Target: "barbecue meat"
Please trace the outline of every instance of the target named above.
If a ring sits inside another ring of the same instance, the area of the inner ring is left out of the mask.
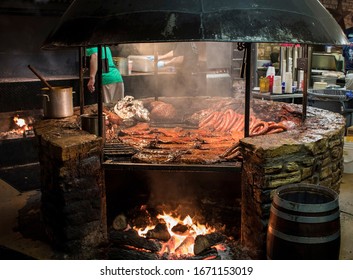
[[[155,101],[151,103],[151,108],[150,116],[151,120],[158,121],[170,121],[176,118],[177,114],[177,112],[174,106],[168,103],[167,103],[160,101]]]

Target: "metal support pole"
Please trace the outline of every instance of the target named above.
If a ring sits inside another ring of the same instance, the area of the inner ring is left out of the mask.
[[[102,46],[99,45],[98,48],[98,61],[97,78],[97,82],[98,98],[97,102],[98,106],[98,136],[102,137],[103,135],[103,123],[102,118],[103,114],[102,93],[103,90],[102,85]]]
[[[84,73],[84,58],[82,58],[86,55],[85,53],[85,49],[84,47],[80,47],[79,50],[79,88],[80,106],[80,114],[82,115],[84,112],[84,77],[83,79]]]
[[[298,58],[298,70],[303,70],[304,72],[303,88],[302,109],[302,122],[304,123],[306,119],[307,113],[307,106],[308,102],[307,100],[308,78],[308,45],[305,45],[304,47],[303,54],[303,58]]]
[[[250,106],[251,86],[251,43],[245,43],[246,59],[245,71],[246,75],[246,80],[245,101],[245,118],[244,131],[244,135],[245,137],[249,137],[250,133]]]

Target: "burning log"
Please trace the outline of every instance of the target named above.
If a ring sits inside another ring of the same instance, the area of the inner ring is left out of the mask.
[[[209,249],[213,246],[225,241],[227,239],[226,238],[223,234],[215,232],[205,235],[198,235],[195,240],[194,249],[194,253],[195,255],[199,255],[203,253],[205,250]]]
[[[162,246],[158,241],[154,240],[147,239],[143,237],[140,237],[136,231],[135,230],[121,231],[115,231],[115,230],[110,232],[110,241],[111,241],[113,245],[122,247],[125,246],[132,246],[137,248],[141,248],[152,252],[159,252],[162,247]]]
[[[178,223],[179,224],[175,225],[172,229],[172,232],[179,235],[185,235],[189,233],[189,227],[186,225]]]
[[[171,235],[170,235],[166,224],[164,223],[158,223],[155,227],[154,229],[148,231],[146,235],[146,238],[151,239],[157,239],[161,241],[168,241],[171,237]]]
[[[175,254],[180,255],[184,254],[188,254],[189,250],[189,247],[193,245],[195,240],[194,237],[191,236],[187,236],[183,241],[175,250]]]

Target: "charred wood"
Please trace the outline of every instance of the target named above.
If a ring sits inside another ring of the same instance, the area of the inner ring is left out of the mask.
[[[159,242],[155,240],[147,239],[138,235],[138,234],[135,230],[121,231],[116,231],[114,230],[110,232],[110,239],[111,243],[115,246],[121,247],[126,246],[132,246],[138,248],[144,249],[153,252],[159,252],[162,247],[162,246]]]
[[[181,235],[185,235],[189,233],[189,227],[186,225],[185,225],[178,223],[180,224],[175,225],[171,230],[176,234]]]
[[[148,231],[146,235],[146,238],[151,239],[156,239],[162,241],[168,241],[171,237],[171,235],[170,235],[166,224],[162,223],[158,223],[155,227],[154,229]]]
[[[198,235],[195,240],[194,249],[194,254],[197,255],[202,254],[203,251],[205,251],[213,246],[225,241],[227,237],[220,233],[215,232],[210,234],[204,235]]]

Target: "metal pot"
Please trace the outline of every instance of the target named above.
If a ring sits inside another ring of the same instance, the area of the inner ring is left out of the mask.
[[[92,134],[99,136],[98,121],[98,114],[84,114],[82,115],[81,116],[81,126],[82,130],[84,130]],[[103,138],[104,138],[106,130],[105,127],[105,116],[106,116],[103,112],[102,116],[103,132]]]
[[[73,115],[73,96],[72,87],[53,87],[50,90],[47,86],[46,88],[42,88],[43,103],[44,117],[49,118],[61,118],[68,117]]]

